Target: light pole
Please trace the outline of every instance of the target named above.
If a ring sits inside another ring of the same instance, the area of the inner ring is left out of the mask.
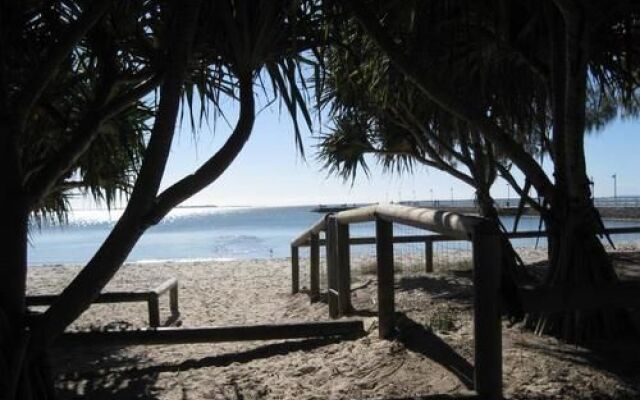
[[[614,193],[613,198],[614,196],[614,200],[617,199],[617,175],[615,172],[612,176],[613,180],[613,185]]]
[[[434,206],[434,193],[432,188],[428,190],[430,190],[430,193],[431,205]]]
[[[507,205],[506,203],[507,208],[510,207],[510,186],[507,182],[506,186],[507,188]]]

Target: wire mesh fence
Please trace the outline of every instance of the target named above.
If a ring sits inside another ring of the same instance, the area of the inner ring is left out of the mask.
[[[413,237],[414,241],[407,243],[394,243],[394,270],[397,278],[407,275],[423,274],[427,273],[428,252],[426,238],[435,234],[428,231],[401,224],[394,224],[394,238]],[[462,271],[472,269],[472,245],[470,241],[452,240],[440,236],[433,238],[431,255],[434,274],[452,271]],[[377,271],[376,250],[376,244],[350,244],[350,265],[353,277],[366,279],[370,276],[375,276]],[[548,240],[543,236],[538,237],[514,238],[509,239],[513,247],[525,264],[536,263],[547,259],[548,249]],[[622,250],[636,248],[640,237],[640,233],[636,232],[609,235],[615,247],[611,246],[608,238],[604,235],[601,239],[607,251]],[[308,246],[300,247],[300,279],[302,288],[308,288],[310,280],[310,250]],[[366,238],[374,242],[375,234],[375,224],[371,223],[351,225],[350,238],[355,240]],[[319,254],[320,292],[327,292],[327,267],[326,246],[321,244]],[[325,238],[324,232],[320,232],[320,239],[322,243]],[[621,222],[619,226],[625,226]],[[619,225],[615,224],[611,228]]]

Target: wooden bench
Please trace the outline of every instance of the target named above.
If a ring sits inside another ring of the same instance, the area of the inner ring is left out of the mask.
[[[169,293],[170,310],[171,315],[166,323],[169,324],[175,321],[179,318],[178,293],[178,281],[174,278],[170,278],[153,289],[148,291],[110,292],[101,294],[93,303],[110,303],[133,302],[145,302],[148,304],[149,326],[155,328],[160,327],[160,320],[159,297],[165,293]],[[60,295],[31,295],[26,297],[27,306],[48,306],[55,302]]]

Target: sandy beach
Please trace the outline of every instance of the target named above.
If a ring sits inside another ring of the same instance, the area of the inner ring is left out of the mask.
[[[376,280],[364,265],[371,261],[363,258],[354,260],[353,302],[357,312],[352,318],[364,319],[369,334],[353,341],[318,340],[272,341],[186,345],[77,348],[55,348],[52,357],[60,399],[123,399],[330,399],[411,398],[430,395],[465,392],[471,389],[473,355],[470,270],[464,265],[427,274],[418,270],[406,269],[396,276],[396,308],[399,313],[399,336],[393,341],[378,340],[375,319]],[[141,290],[151,288],[168,278],[176,277],[179,281],[181,326],[186,327],[328,320],[327,305],[321,302],[311,304],[305,293],[290,295],[290,262],[286,259],[216,262],[153,263],[125,265],[105,290]],[[640,395],[640,345],[617,341],[596,350],[564,345],[553,338],[536,336],[504,322],[503,344],[505,393],[512,399],[637,399]],[[73,324],[71,330],[104,329],[134,329],[148,326],[146,303],[94,305]],[[78,266],[49,266],[29,269],[28,290],[30,294],[58,293],[79,270]],[[639,260],[637,244],[628,244],[620,249],[619,267],[632,275]],[[528,262],[544,259],[544,251],[528,249],[523,253]],[[305,259],[301,265],[301,287],[308,286],[308,266]],[[167,297],[161,300],[163,320],[169,314]]]

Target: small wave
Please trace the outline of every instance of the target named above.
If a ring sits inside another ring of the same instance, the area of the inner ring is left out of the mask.
[[[243,245],[252,244],[258,244],[264,242],[264,239],[256,236],[250,235],[222,235],[214,238],[214,240],[219,243],[216,245],[223,246]]]

